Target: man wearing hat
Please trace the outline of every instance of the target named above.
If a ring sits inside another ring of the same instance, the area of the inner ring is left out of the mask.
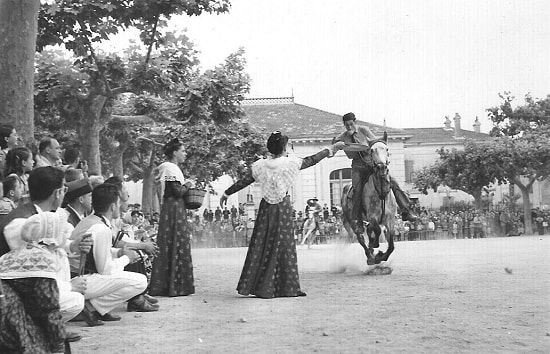
[[[307,231],[302,240],[301,245],[304,245],[307,240],[309,249],[315,237],[315,232],[319,229],[320,213],[322,212],[322,208],[316,197],[307,200],[306,205],[307,203],[306,209],[307,217],[304,223],[303,231]]]
[[[91,205],[91,196],[92,188],[87,177],[81,179],[66,183],[68,189],[64,199],[63,204],[68,213],[68,221],[74,227],[85,217],[91,213],[92,206]]]

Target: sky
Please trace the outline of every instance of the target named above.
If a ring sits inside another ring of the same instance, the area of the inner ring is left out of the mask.
[[[404,0],[400,1],[344,0],[337,1],[317,0],[233,0],[230,14],[175,18],[171,24],[178,29],[186,29],[197,50],[203,69],[209,69],[223,62],[228,55],[243,46],[247,63],[246,70],[252,78],[250,98],[294,96],[294,102],[341,115],[351,111],[360,119],[373,123],[398,128],[443,126],[446,116],[453,118],[456,112],[462,116],[462,128],[471,130],[477,115],[485,132],[491,129],[486,110],[501,103],[498,93],[511,91],[520,105],[526,93],[531,93],[535,97],[546,97],[550,88],[550,2],[525,0],[495,1]]]

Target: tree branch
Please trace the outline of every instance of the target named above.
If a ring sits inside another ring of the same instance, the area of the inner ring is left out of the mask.
[[[142,124],[150,124],[154,123],[154,120],[149,117],[150,116],[144,115],[125,116],[119,115],[111,115],[111,120],[109,121],[116,123],[137,124],[137,123]]]
[[[91,42],[88,37],[84,32],[85,26],[79,18],[78,22],[81,29],[81,32],[86,40],[87,45],[90,51],[90,55],[91,55],[96,65],[96,67],[101,77],[101,81],[104,83],[105,87],[106,93],[109,97],[112,93],[106,77],[105,73],[103,69],[99,64],[98,60],[92,45]]]
[[[149,138],[140,136],[141,137],[137,137],[136,140],[140,140],[151,143],[152,144],[155,146],[164,146],[164,144],[157,142]]]
[[[155,17],[155,21],[153,27],[153,29],[151,33],[150,41],[144,65],[144,66],[146,70],[150,59],[150,57],[152,50],[153,44],[155,43],[154,40],[157,30],[157,26],[159,21],[159,15],[158,13]]]
[[[133,166],[132,167],[140,173],[143,173],[143,169],[137,164],[133,161],[129,161],[129,164]]]

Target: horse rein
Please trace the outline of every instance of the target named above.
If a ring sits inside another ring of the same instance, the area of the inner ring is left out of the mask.
[[[388,165],[391,163],[388,159],[384,162],[376,162],[374,155],[374,145],[378,143],[384,143],[380,141],[375,141],[377,142],[372,143],[370,147],[371,158],[374,164],[374,175],[378,175],[379,183],[373,183],[376,191],[381,202],[381,209],[382,211],[380,217],[379,224],[382,224],[383,220],[385,216],[385,211],[386,197],[389,193],[389,189],[387,192],[383,190],[382,181],[383,180],[390,184],[390,181],[388,171]]]

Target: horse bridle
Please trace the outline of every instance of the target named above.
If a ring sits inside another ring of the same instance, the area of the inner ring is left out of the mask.
[[[388,167],[390,163],[389,159],[388,159],[384,162],[376,162],[374,158],[374,150],[372,149],[375,144],[380,143],[381,143],[387,146],[385,142],[381,140],[375,140],[377,141],[373,141],[370,145],[370,149],[371,159],[374,163],[374,167],[385,177],[387,175]]]

